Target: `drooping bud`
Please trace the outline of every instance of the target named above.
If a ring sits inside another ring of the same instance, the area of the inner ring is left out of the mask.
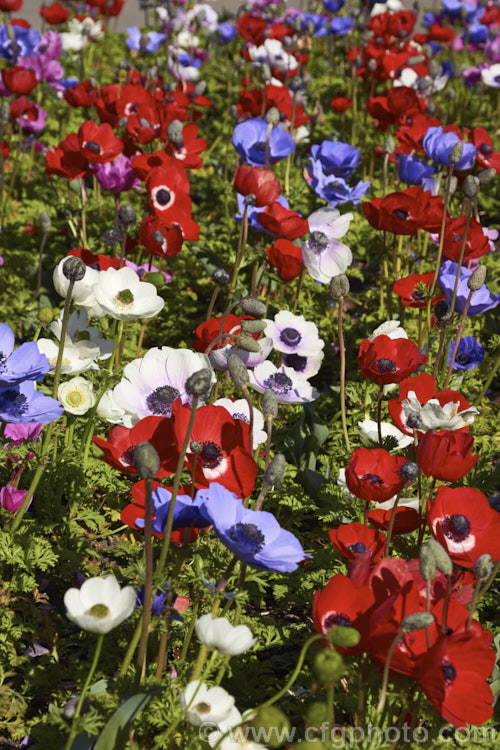
[[[52,225],[51,223],[51,219],[48,213],[45,210],[40,213],[39,224],[43,234],[48,234],[51,230]]]
[[[280,121],[280,115],[279,111],[276,107],[272,107],[266,112],[265,119],[268,124],[274,126],[278,125]]]
[[[434,557],[437,569],[446,576],[451,575],[453,568],[452,562],[447,552],[441,544],[431,537],[426,542]]]
[[[394,137],[390,135],[385,139],[384,143],[383,148],[385,154],[391,154],[394,152],[396,145]]]
[[[493,569],[493,565],[491,556],[487,553],[482,555],[477,559],[473,569],[474,575],[480,580],[485,580],[489,578],[491,574]]]
[[[199,442],[194,440],[190,442],[190,450],[193,454],[197,454],[201,452],[203,449],[203,445]]]
[[[148,272],[144,273],[140,280],[142,280],[153,284],[157,290],[162,289],[165,285],[165,277],[162,272],[156,271],[158,272]]]
[[[118,213],[118,218],[119,222],[123,227],[127,227],[131,226],[137,222],[137,218],[135,210],[130,204],[124,204],[120,206]]]
[[[482,171],[477,177],[481,185],[488,184],[494,179],[496,175],[496,171],[493,167]]]
[[[263,395],[262,402],[263,411],[265,419],[273,419],[278,416],[279,406],[276,397],[275,393],[270,388],[266,388]]]
[[[478,265],[469,278],[467,284],[469,290],[474,291],[478,291],[484,285],[486,278],[486,265]]]
[[[349,293],[350,287],[349,280],[345,274],[339,274],[331,279],[329,288],[332,299],[337,300],[344,297]]]
[[[190,397],[205,397],[210,388],[212,375],[210,370],[207,368],[203,368],[194,373],[186,380],[185,389]]]
[[[268,82],[270,81],[272,77],[272,73],[270,68],[268,64],[267,63],[263,63],[260,70],[261,80],[264,82]]]
[[[241,328],[242,332],[250,334],[255,334],[263,332],[267,326],[267,322],[264,320],[249,320],[245,319],[241,321]]]
[[[247,386],[249,382],[249,377],[247,369],[238,355],[234,353],[230,353],[227,358],[228,369],[233,382],[237,388],[243,388]]]
[[[220,286],[224,286],[230,283],[231,279],[231,274],[226,270],[222,268],[219,268],[214,271],[212,275],[212,279],[214,283]]]
[[[400,469],[400,473],[404,479],[410,482],[417,478],[419,474],[419,468],[417,463],[409,461],[402,465]]]
[[[141,478],[151,480],[155,478],[159,470],[161,462],[158,453],[152,444],[146,441],[143,441],[138,443],[134,451],[133,457],[133,461]]]
[[[54,313],[51,307],[46,306],[39,309],[37,316],[40,323],[47,325],[51,323],[54,319]]]
[[[463,153],[464,147],[463,141],[459,140],[451,149],[449,153],[449,163],[453,166],[459,162],[462,157]]]
[[[251,297],[245,297],[240,301],[240,305],[244,315],[250,315],[254,317],[259,318],[263,317],[266,313],[266,305],[261,301],[255,298]]]
[[[167,135],[168,139],[174,146],[181,149],[184,143],[183,134],[183,126],[182,122],[176,119],[169,124],[167,128]]]
[[[462,188],[463,195],[467,198],[472,199],[476,197],[479,193],[480,187],[480,183],[478,178],[473,175],[468,175],[465,179],[463,183]]]
[[[122,232],[118,228],[110,227],[103,232],[102,238],[105,244],[110,246],[121,243],[123,238]]]
[[[260,352],[261,348],[258,342],[251,336],[245,333],[240,333],[235,335],[234,340],[234,345],[239,348],[249,352],[256,353]]]
[[[428,627],[433,623],[435,618],[432,614],[425,612],[418,612],[407,616],[402,620],[401,627],[404,632],[409,633],[424,628]]]
[[[77,282],[84,278],[86,271],[86,265],[79,257],[71,256],[65,261],[62,268],[64,276],[71,282]]]
[[[312,667],[313,673],[317,681],[322,685],[329,685],[337,683],[341,676],[343,671],[343,660],[341,654],[331,649],[325,648],[315,656]]]
[[[434,579],[437,570],[435,558],[430,547],[425,542],[421,547],[419,555],[420,565],[420,573],[426,582]]]
[[[353,627],[336,625],[327,632],[328,641],[336,647],[343,648],[349,648],[357,646],[360,642],[361,636],[360,632]]]
[[[281,453],[277,453],[273,458],[263,476],[263,480],[267,485],[279,488],[285,470],[286,464],[285,456]]]

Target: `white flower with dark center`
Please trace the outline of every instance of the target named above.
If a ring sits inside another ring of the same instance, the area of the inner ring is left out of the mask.
[[[274,321],[269,320],[264,333],[272,339],[275,350],[286,354],[296,354],[300,356],[306,356],[316,354],[324,348],[324,342],[319,336],[317,326],[312,322],[307,322],[303,315],[296,315],[288,311],[282,310],[276,314]]]
[[[87,15],[86,17],[81,20],[74,18],[68,22],[69,33],[79,34],[90,39],[95,40],[102,38],[104,35],[104,31],[100,22]]]
[[[344,243],[338,242],[338,238],[343,237],[347,232],[354,214],[350,213],[341,216],[337,209],[327,208],[322,208],[310,215],[308,219],[310,231],[309,239],[302,242],[302,253],[303,261],[311,277],[321,283],[328,283],[333,277],[344,273],[351,264],[353,259],[351,250]]]
[[[395,319],[386,321],[381,324],[372,332],[368,338],[371,342],[378,336],[385,335],[392,339],[404,338],[408,338],[407,334],[400,324],[399,320]]]
[[[184,691],[180,696],[181,709],[186,710],[186,716],[189,723],[195,726],[200,726],[206,723],[213,723],[218,725],[228,719],[232,712],[235,702],[234,698],[230,695],[221,687],[216,687],[208,688],[205,683],[201,683],[197,680],[189,683]]]
[[[155,348],[149,350],[144,357],[134,360],[125,366],[122,380],[116,385],[108,399],[108,408],[113,406],[123,410],[123,416],[120,423],[126,426],[135,424],[144,417],[152,415],[170,417],[172,413],[172,404],[179,397],[183,404],[192,402],[185,389],[186,380],[194,373],[209,366],[207,357],[202,354],[185,349],[176,349],[169,347]],[[212,372],[212,382],[216,381]]]
[[[118,320],[131,320],[139,318],[150,318],[159,313],[164,307],[164,301],[157,293],[156,287],[150,283],[141,281],[134,270],[126,266],[119,269],[109,268],[105,271],[101,271],[98,279],[93,288],[96,300],[105,313]]]
[[[500,88],[500,62],[492,65],[488,68],[483,68],[481,71],[481,76],[483,83],[491,87]]]
[[[76,415],[84,415],[89,409],[93,407],[96,401],[96,397],[93,391],[93,384],[81,376],[78,376],[66,382],[61,384],[58,389],[58,399],[63,406],[66,412]]]
[[[324,351],[319,351],[316,353],[308,356],[300,355],[294,353],[290,354],[283,354],[282,359],[282,365],[289,368],[292,368],[295,372],[296,377],[304,380],[312,377],[319,372],[324,356]]]
[[[257,642],[250,629],[245,625],[233,626],[227,618],[222,617],[212,618],[211,612],[197,619],[195,626],[195,631],[197,636],[201,643],[205,644],[209,650],[216,650],[224,656],[232,656],[242,654],[253,646]]]
[[[471,406],[459,412],[460,406],[460,402],[456,402],[450,401],[443,406],[439,403],[438,399],[430,399],[422,406],[414,391],[410,391],[402,402],[403,418],[405,425],[410,414],[417,413],[420,417],[421,423],[420,430],[457,430],[470,425],[474,422],[475,417],[479,412],[475,406]]]
[[[121,588],[114,576],[88,578],[80,588],[71,588],[64,594],[64,601],[67,617],[81,628],[89,632],[104,634],[121,624],[132,612],[136,605],[136,591],[130,586]]]
[[[397,450],[402,450],[413,443],[413,437],[405,434],[391,423],[381,422],[381,428],[383,447],[390,452]],[[364,446],[370,448],[379,447],[378,434],[378,425],[376,421],[366,419],[358,423],[360,439]]]
[[[266,39],[261,46],[251,45],[246,49],[253,65],[259,66],[266,64],[272,69],[274,68],[280,71],[294,71],[298,66],[298,62],[294,56],[287,53],[283,46],[281,41],[277,39]]]
[[[311,402],[319,397],[318,391],[307,381],[297,377],[295,370],[289,367],[282,366],[278,369],[271,361],[266,361],[249,372],[250,384],[258,391],[262,393],[268,388],[272,390],[278,403],[300,403]]]
[[[240,420],[248,424],[250,423],[249,414],[249,405],[245,399],[233,400],[229,398],[221,398],[214,402],[213,406],[222,406],[229,412],[234,419]],[[254,406],[253,409],[253,450],[256,450],[259,445],[266,442],[267,438],[267,434],[264,428],[264,418],[262,412]]]
[[[249,352],[234,346],[230,345],[217,349],[213,349],[209,355],[210,362],[215,369],[227,371],[227,358],[229,354],[233,353],[237,355],[247,367],[254,367],[263,362],[267,359],[273,348],[273,343],[272,339],[268,337],[264,337],[257,341],[260,347],[260,352]]]

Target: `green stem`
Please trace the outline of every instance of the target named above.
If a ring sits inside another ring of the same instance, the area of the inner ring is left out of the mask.
[[[53,397],[57,399],[58,390],[59,386],[62,364],[65,342],[71,299],[75,281],[71,279],[68,287],[63,311],[61,329],[58,353],[54,375],[53,392]]]
[[[392,642],[387,655],[384,668],[381,692],[378,704],[376,708],[375,718],[377,721],[384,707],[387,693],[390,663],[395,649],[399,641],[403,635],[403,631],[399,631],[396,635]]]
[[[338,304],[338,330],[340,361],[340,395],[341,407],[342,425],[346,447],[349,454],[351,450],[348,433],[346,415],[345,388],[346,361],[342,321],[343,311],[344,297],[340,296]]]
[[[151,609],[152,593],[153,587],[152,583],[153,571],[153,550],[152,527],[152,479],[145,479],[145,512],[144,525],[145,547],[145,563],[146,571],[145,576],[144,599],[141,637],[137,662],[137,667],[136,682],[139,681],[146,671],[147,651],[147,646]]]
[[[64,750],[71,750],[74,738],[76,737],[77,731],[76,725],[81,712],[84,700],[97,666],[100,656],[104,639],[104,634],[99,634],[97,641],[94,656],[86,681],[82,689],[77,707],[73,718],[71,730]]]

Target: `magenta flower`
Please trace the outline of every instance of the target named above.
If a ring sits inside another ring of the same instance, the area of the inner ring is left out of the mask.
[[[29,423],[25,424],[19,423],[10,423],[5,426],[4,436],[8,441],[10,446],[19,445],[28,440],[38,440],[43,424],[39,423]]]
[[[119,155],[114,161],[95,165],[92,167],[97,169],[96,178],[103,188],[117,194],[128,191],[135,187],[139,182],[132,171],[130,159],[123,155]]]
[[[18,488],[7,485],[0,490],[0,503],[2,508],[12,514],[16,513],[23,503],[27,495],[27,491],[18,489]],[[30,506],[32,499],[31,499],[26,509]]]

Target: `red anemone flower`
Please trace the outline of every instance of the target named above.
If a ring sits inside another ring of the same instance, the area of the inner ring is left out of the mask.
[[[175,167],[154,167],[147,176],[145,182],[149,195],[150,206],[154,213],[164,221],[177,220],[180,215],[191,215],[191,201],[189,195],[189,182],[186,174]]]
[[[330,100],[331,105],[333,110],[338,113],[343,113],[352,107],[352,100],[350,97],[338,96],[340,97],[335,97]]]
[[[309,225],[307,220],[302,218],[297,212],[286,208],[278,202],[276,202],[266,207],[263,211],[258,214],[258,219],[261,225],[268,231],[276,235],[284,237],[289,240],[293,240],[301,237],[309,231]]]
[[[110,258],[109,256],[102,254],[93,254],[90,250],[83,248],[76,248],[67,253],[68,256],[75,256],[82,259],[86,266],[89,266],[98,270],[104,271],[111,267],[117,269],[120,267],[120,258]]]
[[[169,229],[158,216],[148,216],[143,219],[139,232],[139,243],[144,246],[147,252],[151,255],[162,257],[173,256],[177,254],[181,251],[183,242],[183,237],[181,229],[176,225]]]
[[[386,539],[385,535],[361,523],[351,522],[353,523],[343,524],[329,532],[329,538],[333,545],[340,554],[352,562],[360,555],[368,551],[371,553],[373,563],[382,557]]]
[[[207,147],[208,143],[206,139],[198,137],[198,128],[196,124],[192,123],[188,123],[184,125],[182,132],[183,142],[183,146],[174,146],[171,142],[166,145],[166,151],[175,165],[180,169],[199,169],[203,167],[203,160],[200,155]]]
[[[420,468],[427,477],[431,476],[435,479],[447,482],[455,482],[464,477],[475,465],[479,458],[479,454],[472,455],[474,439],[470,433],[444,430],[437,432],[429,429],[422,438],[418,446],[417,461]]]
[[[96,171],[90,169],[88,161],[81,152],[77,136],[75,133],[71,133],[61,142],[57,148],[47,150],[45,156],[46,162],[45,166],[47,175],[57,175],[65,178],[69,180],[74,179],[78,179],[92,174]]]
[[[15,66],[2,69],[1,73],[4,86],[12,93],[20,95],[29,95],[37,85],[37,80],[35,71],[30,68],[19,66]]]
[[[199,352],[204,352],[214,339],[218,337],[219,333],[222,316],[216,317],[212,317],[197,327],[195,331],[195,338],[192,343],[193,349]],[[241,331],[241,322],[245,319],[253,319],[248,316],[237,316],[230,313],[225,319],[222,333],[229,333],[234,330],[235,335]],[[233,343],[235,339],[228,338],[216,343],[214,349],[222,348]]]
[[[401,338],[393,339],[385,335],[378,335],[372,340],[364,339],[360,347],[358,357],[358,364],[362,376],[367,378],[380,386],[400,382],[414,372],[422,365],[428,361],[427,356],[419,353],[417,345],[412,340]]]
[[[279,239],[274,242],[272,246],[266,248],[266,254],[270,264],[279,272],[283,281],[288,282],[299,276],[303,266],[302,253],[301,248],[289,240],[285,239]]]
[[[422,309],[426,308],[429,294],[434,278],[434,272],[420,274],[413,274],[407,277],[401,278],[394,283],[393,288],[393,292],[400,297],[401,301],[404,306],[418,309]],[[430,304],[434,305],[439,300],[445,298],[439,291],[433,298]]]
[[[281,191],[280,184],[272,171],[261,167],[254,167],[247,165],[241,165],[237,169],[234,175],[234,186],[237,192],[244,196],[251,194],[255,195],[255,206],[260,207],[266,206],[272,204],[280,197]]]
[[[5,12],[16,12],[20,10],[23,4],[23,0],[0,0],[0,11]]]
[[[445,232],[443,246],[443,251],[447,258],[455,262],[459,261],[462,249],[467,221],[467,217],[461,216],[447,222]],[[466,238],[462,263],[465,264],[469,261],[481,257],[489,252],[490,248],[488,239],[484,233],[481,224],[472,217],[469,221]]]
[[[418,512],[415,508],[404,505],[398,504],[395,514],[392,533],[394,535],[410,533],[420,527],[421,520]],[[368,522],[375,528],[381,530],[388,530],[392,516],[393,508],[378,507],[372,510],[368,513]]]
[[[342,574],[337,574],[332,577],[323,590],[315,593],[312,606],[314,623],[316,632],[326,634],[330,628],[338,626],[355,628],[361,635],[361,639],[357,647],[347,648],[338,648],[339,652],[352,654],[361,653],[368,650],[368,624],[370,607],[374,604],[373,593],[368,585],[357,586],[346,576]]]
[[[421,101],[413,88],[402,86],[398,86],[390,90],[386,96],[373,97],[368,100],[366,107],[369,114],[378,121],[378,128],[385,131],[390,125],[424,112],[425,108]]]
[[[78,140],[82,154],[89,162],[102,163],[114,160],[123,150],[123,143],[120,138],[115,136],[112,128],[108,123],[104,123],[99,126],[94,122],[89,120],[82,124],[78,131]]]
[[[64,7],[58,2],[53,2],[47,7],[41,6],[39,13],[42,18],[50,25],[59,25],[65,23],[68,19],[70,15],[69,9]]]
[[[346,484],[350,492],[357,497],[366,501],[379,503],[390,499],[399,493],[408,482],[401,470],[407,461],[404,457],[392,455],[384,449],[377,448],[373,449],[359,448],[353,452],[345,471]]]
[[[136,177],[139,179],[144,181],[152,169],[161,167],[165,169],[169,168],[172,166],[170,157],[163,150],[158,150],[150,154],[140,154],[134,157],[131,162],[131,166]],[[188,193],[189,191],[189,184],[188,186]]]
[[[468,139],[476,146],[477,151],[476,156],[476,162],[485,169],[494,168],[498,174],[500,174],[500,152],[493,149],[492,140],[487,131],[483,128],[478,127],[472,130]]]
[[[383,198],[376,198],[371,201],[363,202],[362,207],[366,217],[373,228],[388,231],[398,235],[414,235],[418,229],[424,229],[431,232],[440,231],[444,206],[441,196],[433,196],[419,187],[411,187],[405,190],[389,194]]]
[[[89,108],[94,104],[97,94],[95,89],[89,80],[86,80],[73,87],[68,88],[64,93],[64,99],[72,108],[81,107]]]

